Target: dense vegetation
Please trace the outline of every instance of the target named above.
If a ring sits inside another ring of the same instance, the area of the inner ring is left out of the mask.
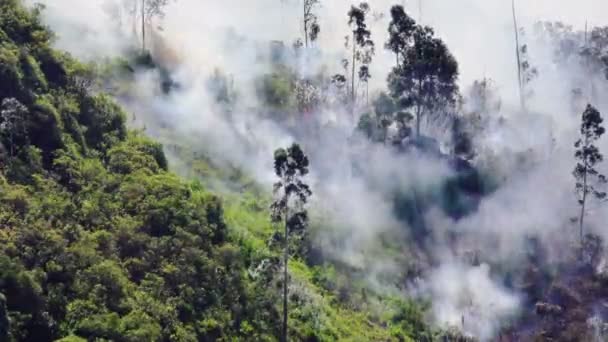
[[[55,34],[43,24],[43,5],[25,6],[21,0],[0,0],[0,342],[9,341],[404,341],[543,340],[602,340],[608,337],[608,269],[598,213],[605,197],[603,98],[600,93],[608,89],[608,28],[577,31],[560,23],[537,23],[536,38],[551,47],[550,68],[537,69],[513,8],[520,106],[503,110],[499,90],[490,78],[476,81],[462,94],[457,60],[433,29],[416,22],[400,4],[379,12],[367,2],[349,6],[342,23],[346,33],[340,72],[330,71],[318,44],[322,29],[320,0],[302,0],[302,35],[290,46],[272,40],[269,53],[255,40],[255,70],[245,77],[251,89],[236,85],[230,70],[215,70],[201,89],[173,69],[170,48],[158,53],[153,45],[165,42],[158,28],[169,0],[127,0],[126,20],[136,27],[120,56],[84,63],[54,48]],[[548,70],[577,70],[562,78],[570,98],[562,99],[578,125],[556,137],[552,126],[546,143],[540,135],[533,147],[516,140],[534,128],[520,127],[546,118],[536,111],[536,81]],[[209,139],[173,116],[181,113],[180,95],[210,95],[195,106],[211,112],[219,134]],[[274,190],[254,179],[260,157],[242,158],[269,142],[261,137],[275,134],[297,140],[274,154]],[[559,188],[565,198],[541,213],[550,223],[529,219],[538,213],[514,204],[547,192],[545,187]],[[371,71],[380,47],[395,57],[383,86],[370,94]],[[385,42],[372,41],[372,32],[386,13]],[[505,132],[502,152],[485,145],[495,132]],[[252,38],[227,36],[228,44],[245,45]],[[226,137],[228,150],[209,146]],[[350,241],[365,228],[361,245]],[[567,170],[558,180],[550,169]],[[572,216],[555,212],[576,208]]]
[[[280,277],[276,276],[280,249],[271,243],[274,230],[268,214],[268,201],[253,188],[248,188],[247,193],[222,199],[206,190],[200,181],[185,181],[171,173],[161,145],[125,126],[125,113],[112,98],[94,88],[95,74],[90,67],[51,47],[53,35],[40,21],[42,7],[26,10],[18,0],[3,0],[0,4],[0,232],[0,341],[157,341],[274,340],[280,335]],[[297,340],[422,340],[431,336],[418,306],[396,298],[380,303],[372,292],[348,293],[359,289],[331,266],[322,262],[312,268],[300,254],[290,260],[291,288],[290,335]]]
[[[13,340],[38,341],[53,340],[72,334],[83,337],[130,341],[153,340],[191,340],[244,332],[253,328],[263,334],[272,332],[273,326],[260,327],[244,318],[259,310],[272,315],[273,311],[255,309],[245,280],[240,252],[227,241],[227,230],[219,198],[207,193],[198,185],[185,183],[167,171],[167,164],[161,146],[125,128],[125,113],[106,95],[89,93],[79,82],[85,67],[69,57],[49,47],[50,32],[40,24],[37,14],[26,11],[15,1],[3,2],[0,12],[0,27],[2,66],[2,104],[3,124],[21,128],[2,135],[1,218],[0,291],[5,295],[10,325],[8,336]],[[260,324],[269,324],[259,312],[255,316]]]

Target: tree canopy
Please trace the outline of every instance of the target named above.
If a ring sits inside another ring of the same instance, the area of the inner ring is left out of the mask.
[[[388,82],[390,93],[396,100],[400,109],[413,109],[416,122],[416,136],[420,137],[420,128],[423,119],[438,122],[450,113],[449,107],[454,105],[458,98],[458,86],[456,82],[458,78],[458,66],[457,62],[443,41],[435,36],[432,28],[415,24],[402,7],[397,5],[391,9],[391,22],[389,26],[389,40],[385,46],[397,55],[397,63],[389,75]]]

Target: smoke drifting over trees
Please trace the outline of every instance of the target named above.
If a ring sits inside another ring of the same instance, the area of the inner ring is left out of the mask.
[[[133,54],[134,45],[150,51],[148,64],[134,68],[128,80],[106,74],[102,88],[107,87],[131,114],[131,124],[163,142],[174,170],[190,177],[194,165],[179,149],[185,145],[220,168],[237,169],[254,183],[269,189],[274,180],[272,155],[276,148],[298,142],[310,157],[310,222],[307,252],[297,257],[338,266],[353,278],[364,283],[367,292],[430,302],[425,320],[443,329],[453,328],[486,342],[502,334],[517,334],[518,322],[557,287],[543,277],[550,271],[573,274],[569,253],[586,244],[581,229],[605,241],[608,206],[597,203],[585,209],[585,194],[592,190],[584,179],[588,173],[606,174],[598,157],[588,153],[589,141],[602,152],[608,150],[608,142],[596,128],[581,130],[581,113],[601,124],[599,113],[608,113],[608,22],[599,13],[608,13],[608,4],[598,0],[586,0],[576,5],[566,0],[519,1],[516,8],[519,41],[519,61],[515,61],[511,2],[423,0],[423,22],[417,22],[418,4],[410,1],[405,8],[385,0],[353,5],[351,1],[194,1],[160,2],[162,11],[148,13],[140,34],[149,29],[142,40],[132,38],[131,13],[118,11],[111,19],[104,10],[113,0],[85,1],[45,0],[44,20],[57,34],[55,46],[102,67],[111,58]],[[233,196],[241,175],[217,180],[216,188]],[[17,102],[3,101],[1,114],[9,116],[22,109]],[[574,197],[572,170],[578,159],[582,164],[574,171],[583,206],[582,210]],[[365,85],[369,101],[357,100],[360,82]],[[152,24],[158,13],[164,13],[162,32]],[[0,129],[3,139],[9,139],[11,152],[16,138]],[[535,328],[542,325],[540,318],[530,316]],[[344,50],[344,36],[350,36],[350,49]],[[303,293],[295,281],[288,290]],[[293,49],[293,42],[304,37],[303,45]],[[17,122],[3,118],[4,128]],[[362,291],[349,296],[373,297]]]

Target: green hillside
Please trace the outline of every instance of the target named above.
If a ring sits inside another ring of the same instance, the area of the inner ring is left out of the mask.
[[[278,269],[279,250],[269,243],[275,231],[269,218],[267,195],[244,185],[242,192],[221,197],[204,188],[204,181],[182,179],[171,171],[161,145],[147,138],[144,133],[126,128],[126,114],[110,96],[94,89],[94,71],[65,53],[52,48],[53,33],[41,23],[39,7],[30,12],[16,0],[0,0],[0,341],[259,341],[275,341],[280,327],[280,280]],[[290,334],[294,340],[321,341],[422,341],[432,339],[419,305],[373,293],[361,298],[363,287],[351,283],[337,267],[323,262],[313,267],[297,255],[291,261]],[[198,178],[206,176],[194,170]]]

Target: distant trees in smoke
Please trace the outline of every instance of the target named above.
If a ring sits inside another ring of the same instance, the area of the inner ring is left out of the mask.
[[[142,52],[146,51],[147,32],[148,28],[156,18],[161,19],[164,17],[165,13],[164,9],[169,4],[170,0],[122,0],[122,4],[130,18],[134,36],[139,36]],[[119,9],[112,9],[114,19],[118,19],[120,11]]]
[[[401,5],[391,7],[391,19],[388,29],[389,36],[384,48],[393,52],[395,56],[395,64],[388,77],[388,92],[380,95],[371,105],[372,113],[363,114],[357,127],[366,135],[385,142],[389,139],[392,144],[400,144],[402,140],[414,133],[416,142],[421,143],[423,121],[429,124],[441,126],[450,121],[456,111],[460,98],[457,82],[458,76],[458,64],[443,41],[436,37],[432,28],[420,25],[406,13]],[[416,125],[414,131],[409,127],[413,121]]]
[[[575,157],[577,161],[573,174],[576,180],[575,187],[578,198],[578,202],[581,208],[578,220],[579,224],[579,237],[582,248],[584,241],[584,222],[588,201],[592,197],[601,200],[606,199],[606,193],[602,188],[608,181],[606,177],[597,169],[597,165],[603,161],[603,155],[600,151],[596,143],[606,131],[603,125],[603,119],[599,111],[591,105],[588,105],[582,115],[582,120],[580,130],[580,137],[575,144]]]
[[[369,3],[363,2],[357,6],[351,6],[348,15],[348,22],[349,26],[352,30],[352,37],[346,36],[345,41],[345,45],[348,49],[350,43],[352,51],[351,60],[351,102],[353,107],[356,102],[356,87],[355,83],[357,78],[366,85],[366,101],[368,101],[369,92],[368,86],[371,76],[369,66],[372,61],[373,56],[375,52],[375,45],[371,37],[371,32],[367,23],[367,18],[370,11]],[[357,70],[357,63],[361,64]]]
[[[561,22],[537,22],[534,28],[534,33],[538,39],[549,44],[553,50],[553,62],[560,68],[568,70],[578,68],[582,71],[575,74],[575,85],[572,92],[573,111],[577,112],[583,109],[587,102],[597,103],[600,99],[601,87],[598,83],[599,80],[608,80],[608,26],[587,28],[583,30],[576,30],[571,26]]]

